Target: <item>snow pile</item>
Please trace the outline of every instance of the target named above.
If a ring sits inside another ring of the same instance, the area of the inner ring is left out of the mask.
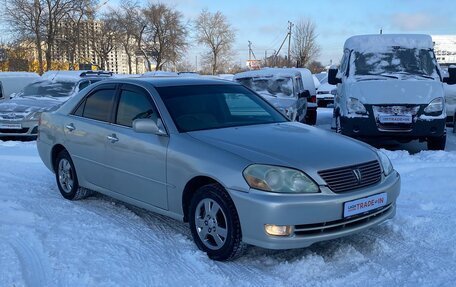
[[[113,200],[103,196],[95,196],[85,200],[73,202],[63,199],[57,189],[54,176],[43,165],[37,154],[35,143],[0,142],[0,286],[303,286],[453,286],[456,267],[456,211],[454,207],[456,200],[456,144],[448,151],[433,152],[427,151],[412,155],[405,151],[385,151],[402,177],[402,188],[396,217],[384,224],[363,233],[297,250],[276,251],[250,247],[244,257],[234,262],[221,263],[209,260],[193,243],[187,225]],[[449,140],[456,143],[456,136],[449,133]]]

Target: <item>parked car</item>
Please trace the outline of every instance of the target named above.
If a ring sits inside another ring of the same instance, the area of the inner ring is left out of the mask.
[[[317,105],[320,107],[326,107],[330,105],[334,104],[334,97],[336,93],[337,89],[337,87],[338,86],[329,84],[328,81],[327,73],[321,73],[321,77],[320,84],[317,90]]]
[[[238,73],[234,77],[234,81],[240,83],[254,91],[267,100],[290,119],[293,121],[297,121],[305,123],[307,110],[307,98],[309,94],[304,91],[301,75],[299,71],[294,69],[280,68],[266,68],[268,69],[257,70]]]
[[[69,72],[65,71],[60,72],[55,71],[44,74],[42,78],[24,87],[14,98],[0,102],[0,138],[9,137],[33,138],[37,137],[38,121],[41,113],[45,111],[51,111],[56,109],[72,96],[92,83],[102,80],[112,75],[111,73],[93,72],[84,71],[80,72],[72,71]]]
[[[444,83],[445,99],[445,104],[447,115],[447,124],[451,125],[454,121],[454,117],[453,116],[456,112],[456,85],[449,85],[446,83]],[[449,76],[448,72],[448,68],[441,74],[444,78]],[[456,66],[452,64],[451,68],[455,70]]]
[[[9,99],[11,95],[13,95],[18,92],[22,90],[26,85],[39,79],[40,77],[37,73],[23,72],[0,72],[0,100]]]
[[[316,89],[314,77],[308,69],[304,68],[295,68],[301,73],[301,77],[304,90],[308,91],[307,106],[307,110],[305,123],[311,125],[315,125],[317,121],[317,104]]]
[[[344,53],[339,70],[330,68],[328,79],[330,84],[338,84],[337,94],[335,99],[334,118],[333,124],[337,131],[349,136],[373,140],[386,139],[405,142],[413,140],[426,141],[429,150],[444,150],[446,141],[446,134],[445,125],[446,117],[443,82],[452,84],[456,76],[456,69],[449,69],[450,78],[442,78],[433,50],[433,43],[431,37],[427,35],[368,35],[351,37],[345,42]]]
[[[180,78],[142,79],[117,79],[97,83],[72,98],[56,111],[42,113],[37,144],[40,157],[48,168],[55,173],[57,185],[63,197],[72,200],[84,198],[93,190],[140,207],[189,223],[193,238],[197,246],[215,260],[228,260],[240,255],[246,243],[272,249],[302,248],[317,242],[363,232],[368,228],[377,225],[394,216],[400,188],[400,176],[393,168],[387,156],[363,143],[309,126],[291,122],[267,101],[242,85],[224,80]]]

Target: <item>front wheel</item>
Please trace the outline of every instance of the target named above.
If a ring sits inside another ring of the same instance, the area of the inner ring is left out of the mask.
[[[211,184],[202,187],[197,190],[191,201],[189,212],[189,220],[192,236],[199,249],[207,253],[208,257],[214,260],[222,261],[234,259],[242,254],[244,245],[241,241],[242,236],[240,222],[234,204],[229,196],[223,188],[217,184]]]
[[[427,144],[428,150],[445,150],[446,142],[446,135],[439,137],[431,137],[427,139]]]

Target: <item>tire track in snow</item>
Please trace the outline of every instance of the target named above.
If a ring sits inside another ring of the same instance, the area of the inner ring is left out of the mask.
[[[18,257],[20,262],[23,276],[26,286],[37,287],[47,286],[51,286],[48,277],[50,270],[49,263],[46,261],[43,262],[42,259],[47,258],[40,248],[40,245],[32,243],[38,243],[38,240],[27,237],[14,237],[16,238],[8,240],[8,241]]]

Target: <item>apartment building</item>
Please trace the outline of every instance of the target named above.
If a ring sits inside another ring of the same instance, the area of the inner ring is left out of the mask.
[[[434,49],[437,60],[441,66],[442,65],[447,66],[452,64],[456,64],[456,35],[434,35],[432,37],[434,44]]]

